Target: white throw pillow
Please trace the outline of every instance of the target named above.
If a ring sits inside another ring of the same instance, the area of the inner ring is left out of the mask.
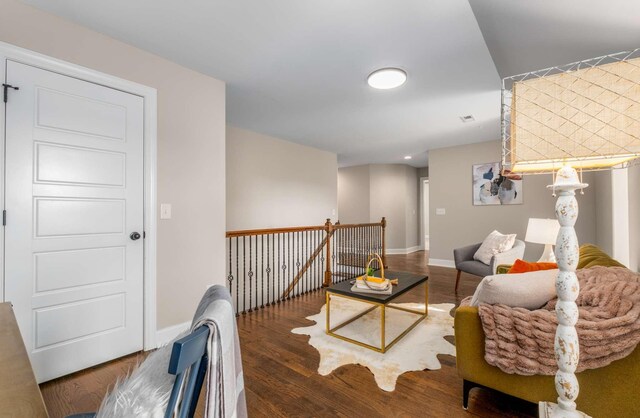
[[[493,256],[500,253],[510,250],[513,246],[516,238],[516,234],[511,234],[505,235],[495,230],[485,238],[480,247],[474,255],[474,259],[479,261],[487,265],[489,265]]]
[[[484,278],[478,286],[474,294],[470,303],[471,306],[477,306],[482,303],[491,304],[503,304],[512,307],[520,307],[528,309],[538,309],[556,296],[555,284],[559,269],[529,272],[518,274],[504,274],[488,276]]]

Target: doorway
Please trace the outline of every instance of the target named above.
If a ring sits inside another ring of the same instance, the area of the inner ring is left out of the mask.
[[[428,178],[420,178],[420,191],[421,199],[420,203],[421,211],[421,246],[425,251],[429,251],[429,182]]]
[[[0,301],[11,302],[38,381],[42,382],[137,351],[155,347],[155,126],[155,90],[5,44],[0,43],[1,78],[8,87],[1,122],[5,151],[0,172],[4,186],[0,197],[5,215],[1,252],[2,281],[0,288]]]

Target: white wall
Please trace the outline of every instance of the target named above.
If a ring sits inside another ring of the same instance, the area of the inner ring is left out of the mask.
[[[618,169],[596,172],[596,185],[598,193],[597,204],[597,243],[602,249],[635,272],[640,270],[640,164],[626,169]]]
[[[158,202],[173,203],[173,220],[159,221],[157,241],[157,326],[161,328],[190,320],[200,298],[208,285],[225,282],[224,258],[225,204],[225,86],[223,82],[180,66],[164,59],[14,0],[0,0],[0,41],[5,42],[155,88],[158,93]]]
[[[612,231],[613,245],[612,257],[621,263],[626,266],[630,266],[630,239],[629,196],[630,192],[629,187],[629,174],[627,169],[615,169],[611,171],[611,179],[612,199],[611,203],[612,209],[612,223],[611,227]]]
[[[453,249],[482,241],[492,230],[496,229],[503,233],[517,233],[518,239],[524,240],[528,218],[555,218],[555,199],[545,186],[552,183],[552,175],[529,175],[524,177],[523,184],[524,203],[520,205],[490,206],[474,206],[472,196],[472,165],[500,161],[501,151],[499,140],[433,150],[429,152],[430,206],[430,259],[453,260]],[[598,194],[593,187],[586,189],[584,195],[577,194],[580,213],[576,226],[576,230],[580,243],[594,243],[596,235],[596,211],[595,204]],[[536,261],[543,251],[543,246],[539,244],[526,243],[525,259]],[[584,178],[587,183],[593,183],[593,173],[586,173]],[[446,215],[436,215],[436,208],[445,209]]]
[[[612,178],[610,171],[600,171],[594,173],[594,181],[587,190],[592,193],[594,187],[598,192],[598,197],[596,200],[596,212],[597,216],[596,229],[596,245],[609,255],[613,255],[613,234],[612,229],[613,225],[612,188],[611,186]]]
[[[640,271],[640,164],[629,168],[629,226],[630,248],[630,259],[629,268],[635,271]]]
[[[419,245],[418,199],[419,193],[418,169],[402,164],[373,164],[368,165],[344,168],[339,169],[339,194],[340,222],[345,223],[379,222],[383,216],[387,219],[386,238],[386,246],[389,253],[401,253],[416,249]]]
[[[337,220],[337,154],[289,142],[243,129],[228,126],[226,143],[227,207],[227,230],[239,230],[294,226],[323,225],[328,217]]]

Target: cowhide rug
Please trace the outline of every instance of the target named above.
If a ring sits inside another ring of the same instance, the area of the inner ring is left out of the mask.
[[[449,314],[454,305],[449,303],[429,304],[429,315],[384,354],[333,337],[325,334],[326,305],[322,307],[320,313],[306,318],[317,323],[311,326],[293,329],[291,333],[311,336],[308,343],[318,350],[320,354],[319,374],[325,376],[345,364],[359,364],[369,369],[373,373],[377,386],[386,391],[394,391],[398,376],[409,371],[418,371],[426,369],[434,370],[442,368],[436,355],[443,354],[455,356],[455,347],[442,337],[453,334],[454,318]],[[376,309],[341,329],[335,333],[380,347],[380,309]],[[332,327],[371,307],[372,305],[337,297],[331,300],[331,323]],[[389,343],[417,319],[417,315],[393,309],[387,309],[385,339]],[[424,304],[411,303],[394,304],[416,310],[424,310]]]

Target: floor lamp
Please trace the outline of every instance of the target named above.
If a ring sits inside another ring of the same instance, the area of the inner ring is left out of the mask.
[[[574,226],[578,217],[578,204],[574,193],[589,186],[581,181],[581,170],[596,170],[626,167],[640,157],[640,49],[638,49],[524,74],[503,79],[502,94],[502,112],[503,168],[515,173],[530,174],[553,173],[554,183],[547,187],[558,197],[555,210],[560,227],[556,241],[555,253],[559,270],[556,282],[558,301],[556,308],[558,323],[554,343],[554,348],[558,369],[555,378],[555,384],[558,395],[557,403],[541,402],[539,406],[540,417],[587,417],[575,407],[580,388],[575,373],[580,358],[578,334],[575,327],[579,314],[575,301],[579,292],[579,284],[575,273],[579,257],[579,248]]]

